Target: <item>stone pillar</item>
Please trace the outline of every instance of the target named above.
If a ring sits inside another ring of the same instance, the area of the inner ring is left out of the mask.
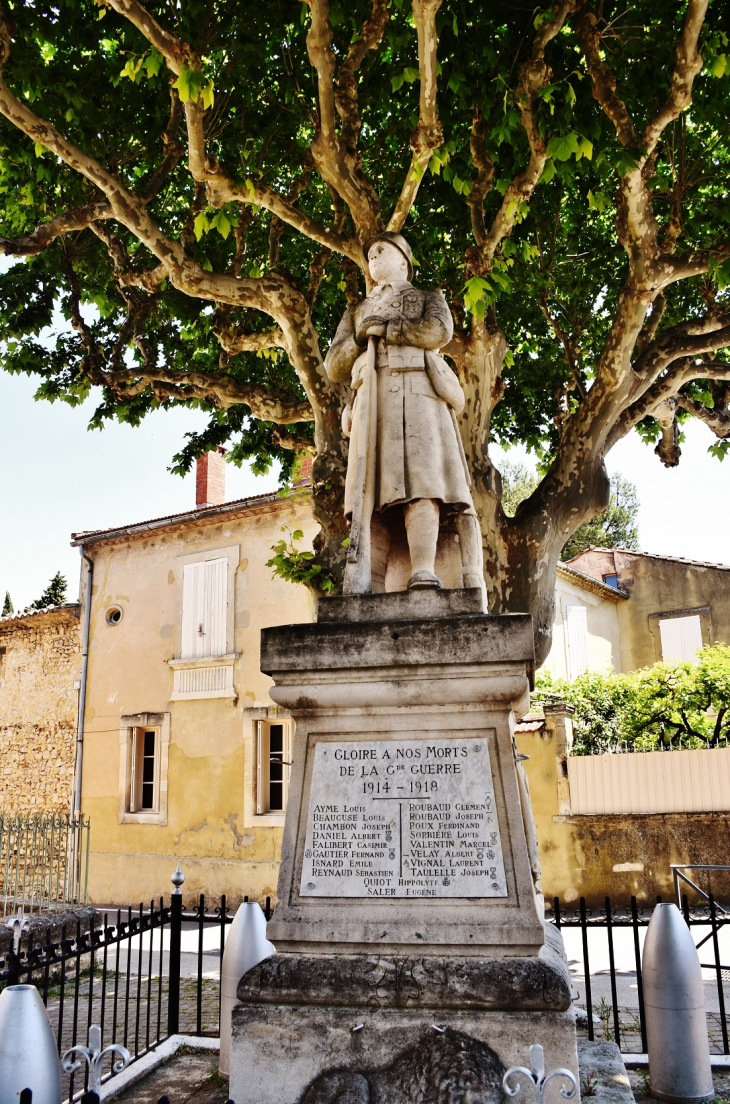
[[[273,698],[296,718],[296,733],[276,909],[267,933],[278,953],[243,976],[233,1017],[230,1094],[240,1104],[387,1100],[389,1085],[398,1085],[405,1101],[418,1084],[429,1086],[425,1099],[442,1099],[441,1084],[472,1078],[473,1101],[502,1100],[501,1075],[509,1065],[527,1063],[531,1043],[542,1043],[548,1064],[577,1071],[575,1028],[570,1006],[570,983],[560,933],[544,925],[534,875],[536,849],[533,823],[518,780],[513,715],[527,705],[533,661],[532,618],[524,615],[493,617],[483,614],[481,589],[335,597],[320,602],[318,623],[263,630],[261,667],[274,678]]]
[[[554,743],[555,761],[557,780],[557,796],[558,816],[570,816],[571,810],[568,759],[573,743],[573,721],[574,707],[564,702],[544,703],[545,727],[547,733]]]

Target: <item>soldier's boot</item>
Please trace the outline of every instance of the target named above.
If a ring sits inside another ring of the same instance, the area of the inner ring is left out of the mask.
[[[409,590],[427,588],[442,588],[443,584],[434,572],[436,552],[439,532],[440,510],[439,503],[432,499],[420,499],[406,505],[404,509],[404,517],[411,563],[411,577],[407,585]]]

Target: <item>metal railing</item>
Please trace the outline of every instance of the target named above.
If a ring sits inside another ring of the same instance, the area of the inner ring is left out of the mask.
[[[3,917],[21,907],[27,912],[57,911],[74,904],[85,904],[87,900],[90,826],[89,818],[58,813],[18,814],[2,811],[0,815],[0,905]]]
[[[42,945],[26,946],[31,935],[24,934],[18,953],[9,948],[0,959],[0,987],[21,983],[34,984],[40,992],[55,1034],[59,1055],[86,1040],[91,1024],[98,1024],[105,1042],[120,1044],[129,1050],[134,1062],[171,1035],[178,1034],[218,1037],[220,1032],[220,972],[226,927],[234,920],[223,895],[217,903],[207,903],[202,894],[193,908],[183,909],[182,897],[173,895],[169,904],[153,902],[149,906],[100,914],[96,927],[84,933],[80,922],[63,925],[54,942],[49,934]],[[64,1075],[64,1100],[79,1101],[87,1086],[76,1084],[79,1075]],[[267,920],[272,916],[269,897],[264,910]]]
[[[575,1002],[585,1008],[588,1039],[594,1040],[597,1022],[601,1022],[604,1037],[616,1043],[624,1054],[647,1054],[647,1044],[641,962],[643,936],[651,918],[653,906],[638,908],[636,897],[631,897],[629,907],[616,907],[607,896],[604,909],[588,909],[584,898],[580,898],[578,910],[565,910],[557,896],[546,916],[563,933],[571,969]],[[708,1028],[711,1053],[730,1054],[726,1005],[730,994],[730,967],[721,963],[719,935],[723,928],[730,930],[730,915],[716,903],[712,894],[707,893],[707,906],[689,908],[687,896],[683,895],[679,904],[691,932],[700,928],[698,948],[711,941],[714,961],[701,963],[704,972]],[[579,939],[569,941],[569,929],[578,929]]]

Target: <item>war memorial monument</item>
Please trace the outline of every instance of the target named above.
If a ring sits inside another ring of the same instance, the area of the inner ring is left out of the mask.
[[[275,681],[270,695],[297,721],[276,911],[267,932],[277,951],[241,978],[233,1020],[230,1096],[239,1104],[397,1104],[408,1101],[479,1104],[503,1100],[502,1077],[508,1066],[526,1064],[531,1043],[543,1044],[547,1066],[579,1071],[568,968],[559,931],[544,923],[538,855],[527,781],[513,738],[514,718],[527,708],[534,653],[530,615],[488,616],[479,531],[456,419],[465,401],[456,375],[439,353],[452,337],[452,319],[443,294],[413,288],[411,251],[401,235],[383,233],[366,248],[374,290],[343,317],[325,364],[332,380],[352,382],[352,398],[343,414],[351,442],[344,506],[352,525],[342,596],[320,599],[317,622],[263,630],[261,666]]]

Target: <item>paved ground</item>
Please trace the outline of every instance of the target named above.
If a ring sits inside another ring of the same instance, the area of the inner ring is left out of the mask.
[[[630,1084],[637,1104],[656,1104],[649,1091],[650,1087],[648,1071],[644,1070],[639,1071],[629,1069],[628,1072]],[[730,1070],[713,1070],[713,1076],[716,1104],[727,1104],[730,1100]]]
[[[187,1052],[182,1051],[114,1099],[121,1104],[157,1104],[162,1096],[167,1096],[172,1104],[224,1104],[228,1099],[228,1080],[219,1076],[217,1070],[218,1055],[214,1053]],[[637,1104],[655,1104],[649,1093],[649,1079],[647,1071],[628,1070],[629,1081]],[[730,1070],[714,1070],[714,1080],[717,1104],[728,1104],[730,1100]],[[590,1091],[594,1077],[591,1070],[581,1064],[581,1088],[583,1099],[603,1094]]]
[[[220,1077],[217,1070],[218,1054],[198,1051],[189,1052],[179,1051],[175,1056],[114,1099],[121,1104],[156,1104],[162,1096],[167,1096],[172,1104],[224,1104],[228,1099],[228,1080]]]

